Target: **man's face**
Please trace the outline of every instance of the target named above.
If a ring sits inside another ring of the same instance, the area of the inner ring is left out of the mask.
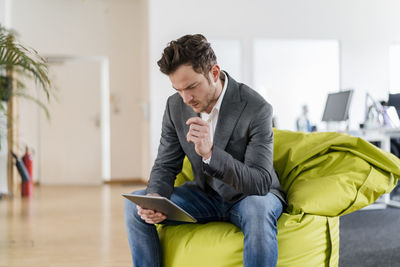
[[[210,113],[217,100],[217,80],[219,76],[219,68],[217,65],[213,66],[213,67],[209,74],[210,81],[202,74],[194,71],[192,65],[181,65],[178,69],[169,75],[173,88],[179,93],[183,100],[185,104],[191,107],[196,113],[205,112]],[[215,74],[215,66],[217,69],[218,74]],[[217,79],[213,76],[216,75]]]

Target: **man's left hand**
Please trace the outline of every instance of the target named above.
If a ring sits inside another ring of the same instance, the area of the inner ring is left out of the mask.
[[[204,121],[199,117],[192,117],[185,123],[190,126],[189,131],[187,135],[187,142],[193,142],[195,146],[196,153],[205,159],[211,158],[213,144],[212,144],[210,136],[210,127],[208,123]]]

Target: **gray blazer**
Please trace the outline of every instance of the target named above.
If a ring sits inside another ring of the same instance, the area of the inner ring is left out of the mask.
[[[193,186],[209,194],[219,193],[225,201],[237,201],[249,195],[265,195],[269,192],[273,193],[285,203],[285,198],[276,173],[273,167],[273,142],[272,119],[272,107],[256,92],[247,86],[237,82],[228,75],[228,86],[221,105],[213,142],[213,148],[211,160],[209,165],[203,163],[202,158],[195,152],[194,143],[187,143],[186,136],[190,127],[185,122],[190,118],[199,115],[183,102],[182,98],[177,93],[169,97],[167,103],[163,119],[161,139],[156,160],[152,169],[146,193],[157,193],[168,198],[173,192],[174,181],[176,176],[181,170],[185,154],[191,163],[194,177],[194,181],[185,183],[186,186]]]

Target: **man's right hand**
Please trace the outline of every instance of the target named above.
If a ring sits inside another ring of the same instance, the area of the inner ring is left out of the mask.
[[[137,204],[138,214],[146,223],[153,224],[157,224],[163,221],[167,218],[163,213],[154,211],[155,210],[145,209],[143,208],[138,205]],[[147,194],[147,195],[152,196],[160,196],[160,195],[155,193]]]

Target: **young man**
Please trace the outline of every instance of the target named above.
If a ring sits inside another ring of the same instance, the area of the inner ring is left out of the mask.
[[[201,223],[212,221],[228,221],[240,227],[244,234],[244,245],[243,266],[277,266],[277,220],[281,214],[284,195],[273,167],[273,150],[272,107],[261,96],[246,85],[236,82],[225,72],[220,70],[214,52],[204,36],[197,34],[184,36],[168,44],[158,62],[161,71],[169,77],[173,87],[178,92],[168,98],[163,120],[161,138],[157,157],[151,172],[147,190],[138,191],[134,194],[160,195],[168,198],[193,216]],[[127,230],[134,266],[139,267],[161,266],[161,250],[155,224],[160,223],[168,223],[168,218],[163,214],[142,208],[126,200],[125,217]],[[179,187],[173,188],[176,175],[180,172],[185,154],[189,159],[192,165],[194,180]]]

